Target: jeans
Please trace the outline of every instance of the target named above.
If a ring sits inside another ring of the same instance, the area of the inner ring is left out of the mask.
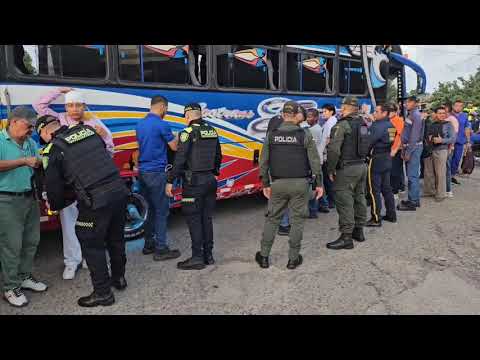
[[[139,173],[139,178],[141,193],[145,198],[149,205],[149,210],[147,220],[145,224],[145,247],[150,248],[155,247],[155,250],[160,251],[165,249],[168,247],[167,236],[167,220],[169,213],[169,199],[166,194],[165,191],[167,176],[166,172]]]
[[[289,210],[287,209],[284,214],[281,220],[280,225],[282,227],[288,227],[290,225],[289,216]]]
[[[392,160],[391,180],[391,184],[392,190],[394,194],[398,194],[399,191],[404,191],[405,189],[404,178],[405,180],[404,163],[401,157],[401,153],[399,150],[396,155]]]
[[[312,198],[314,199],[309,200],[309,201],[308,205],[310,214],[315,214],[318,212],[319,204],[319,200],[316,199],[316,197]],[[328,207],[328,203],[327,201],[327,205]]]
[[[322,166],[323,177],[324,191],[324,195],[322,198],[322,202],[327,206],[331,204],[333,205],[334,203],[334,198],[333,183],[330,179],[328,175],[327,166],[326,161]]]
[[[457,175],[463,156],[464,144],[460,144],[456,143],[455,145],[453,154],[451,162],[451,175],[453,176]]]
[[[423,149],[423,145],[416,145],[410,155],[410,160],[406,163],[408,182],[408,200],[413,202],[418,203],[420,199],[420,184],[419,180],[420,170],[420,162],[421,156]]]
[[[448,158],[447,156],[446,173],[446,191],[447,193],[451,192],[451,187],[452,183],[451,178],[452,178],[451,167],[452,157],[453,153],[449,151]]]

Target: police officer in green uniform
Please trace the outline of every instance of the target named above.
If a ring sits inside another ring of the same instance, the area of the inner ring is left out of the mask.
[[[314,174],[315,184],[323,184],[320,158],[312,135],[308,129],[302,129],[299,125],[301,117],[296,115],[303,111],[298,103],[291,101],[285,103],[283,110],[283,117],[284,121],[279,127],[267,133],[261,155],[260,172],[264,189],[263,193],[269,200],[268,207],[261,245],[261,251],[257,252],[255,259],[261,268],[268,268],[270,252],[282,217],[286,209],[289,209],[291,225],[289,243],[290,247],[287,268],[294,269],[304,262],[300,253],[305,218],[308,217],[308,203],[312,189],[311,179]],[[319,185],[314,185],[317,199],[323,195],[323,188]]]
[[[80,123],[69,127],[61,125],[58,119],[52,116],[46,115],[37,120],[36,129],[42,140],[48,144],[42,151],[45,170],[45,186],[50,210],[57,211],[63,209],[76,199],[78,201],[79,214],[75,227],[76,234],[79,240],[89,269],[94,290],[92,294],[78,299],[78,304],[83,307],[108,306],[115,302],[111,287],[121,290],[126,289],[125,271],[126,257],[124,235],[128,189],[120,176],[119,171],[107,150],[104,142],[92,127]],[[73,188],[75,199],[67,199],[65,188]],[[111,277],[107,268],[106,250],[108,250],[111,266]]]
[[[367,168],[365,162],[369,147],[369,138],[368,129],[359,113],[357,97],[344,97],[342,104],[342,116],[332,129],[330,142],[327,147],[327,169],[330,179],[334,182],[333,187],[335,194],[335,203],[339,218],[339,228],[341,235],[339,239],[327,244],[327,248],[335,250],[354,248],[353,239],[360,242],[365,241],[363,230],[366,221],[367,211],[365,193],[367,174]]]
[[[182,212],[186,219],[192,242],[192,257],[176,265],[180,270],[200,270],[214,263],[213,252],[213,229],[212,216],[216,201],[217,181],[215,176],[219,175],[222,157],[221,148],[218,135],[215,129],[202,119],[202,110],[199,104],[194,103],[186,106],[184,110],[185,118],[190,125],[179,134],[180,141],[172,170],[168,173],[167,178],[166,194],[172,198],[173,181],[178,178],[182,178],[183,182],[182,203]]]

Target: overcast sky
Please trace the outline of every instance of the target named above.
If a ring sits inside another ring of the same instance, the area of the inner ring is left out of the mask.
[[[437,86],[439,82],[453,81],[461,76],[468,78],[469,75],[473,75],[478,67],[480,67],[480,45],[402,45],[403,52],[408,54],[410,59],[422,66],[426,73],[427,77],[427,92],[432,92]],[[407,71],[407,84],[408,90],[416,87],[416,77],[412,71]]]

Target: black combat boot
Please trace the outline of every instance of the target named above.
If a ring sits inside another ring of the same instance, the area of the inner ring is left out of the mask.
[[[264,269],[269,268],[269,258],[267,257],[263,257],[261,254],[261,252],[257,252],[255,258],[256,262],[258,263],[260,267]]]
[[[111,281],[111,285],[116,289],[118,290],[122,290],[126,289],[127,285],[127,284],[126,280],[124,276],[122,276],[119,278]]]
[[[97,294],[94,290],[94,292],[88,296],[84,297],[81,297],[78,301],[78,305],[82,307],[89,307],[106,306],[110,306],[114,304],[115,303],[115,299],[113,293],[111,292],[105,295],[101,295]]]
[[[181,255],[180,251],[176,249],[172,250],[168,248],[159,251],[155,251],[155,253],[153,257],[154,261],[164,261],[168,260],[175,259],[181,256]]]
[[[410,201],[403,201],[397,206],[397,210],[402,211],[416,211],[416,204]]]
[[[205,254],[204,257],[204,261],[205,265],[211,265],[215,264],[215,261],[212,254],[211,253],[209,254]]]
[[[289,260],[287,266],[288,269],[292,270],[296,268],[302,264],[303,262],[303,257],[299,254],[296,260]]]
[[[382,220],[393,223],[396,223],[397,221],[396,215],[394,216],[387,215],[382,217]]]
[[[351,234],[341,234],[341,235],[338,240],[337,240],[326,245],[328,249],[336,250],[345,249],[353,249],[354,247],[352,236]]]
[[[285,227],[283,226],[279,226],[278,233],[279,236],[288,236],[290,232],[291,226],[292,225],[289,225]]]
[[[192,257],[182,262],[177,263],[177,268],[181,270],[201,270],[205,268],[206,266],[203,257]]]
[[[364,242],[366,239],[364,235],[363,228],[354,228],[353,232],[352,233],[352,239],[356,240],[358,242]]]
[[[381,227],[382,225],[381,221],[377,221],[373,218],[371,218],[366,224],[367,227]]]

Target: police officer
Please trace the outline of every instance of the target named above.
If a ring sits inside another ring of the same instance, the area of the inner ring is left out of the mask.
[[[181,177],[183,181],[182,204],[182,212],[186,218],[192,242],[192,257],[176,265],[180,270],[201,270],[207,265],[214,265],[213,250],[213,232],[212,215],[216,201],[217,182],[215,176],[219,175],[222,157],[221,149],[218,135],[215,129],[202,119],[202,110],[199,104],[193,103],[186,106],[184,110],[185,118],[190,125],[179,134],[180,142],[172,170],[168,173],[167,180],[166,192],[169,197],[173,196],[172,189],[174,180]]]
[[[395,200],[390,183],[390,178],[392,166],[391,147],[396,135],[396,130],[389,118],[390,106],[386,104],[377,105],[374,115],[374,121],[370,129],[370,147],[368,161],[368,176],[367,187],[371,202],[371,214],[372,218],[366,223],[366,226],[373,227],[380,227],[382,223],[381,211],[382,203],[380,194],[382,194],[385,202],[386,211],[386,215],[383,220],[391,222],[396,222]]]
[[[257,252],[255,259],[261,268],[269,268],[269,255],[282,217],[288,206],[291,219],[289,262],[288,260],[287,269],[294,269],[302,264],[303,260],[300,254],[301,243],[305,218],[308,217],[308,202],[311,192],[311,185],[310,181],[312,172],[318,185],[323,183],[320,160],[316,145],[312,135],[308,129],[302,129],[299,125],[305,118],[297,115],[304,112],[296,102],[290,101],[285,103],[283,110],[283,122],[279,127],[267,133],[261,155],[260,170],[263,186],[263,192],[266,198],[269,199],[267,215],[264,227],[263,237],[261,241],[261,251]],[[315,187],[317,201],[323,194],[323,188],[319,185]]]
[[[369,147],[368,136],[368,129],[359,113],[358,100],[354,97],[346,96],[341,104],[342,116],[332,129],[330,142],[327,148],[327,171],[333,184],[335,203],[339,217],[339,228],[341,235],[338,240],[327,244],[327,248],[335,250],[354,248],[353,239],[360,242],[365,241],[363,230],[366,220],[366,201],[365,194],[367,171],[365,160]]]
[[[89,269],[94,290],[90,295],[79,299],[78,304],[83,307],[108,306],[116,302],[110,286],[120,290],[126,289],[127,285],[124,275],[126,261],[124,231],[128,190],[120,176],[119,172],[107,150],[104,142],[92,127],[80,123],[69,127],[60,125],[59,119],[47,115],[39,118],[36,125],[36,129],[42,140],[48,144],[43,150],[45,173],[45,185],[50,210],[57,211],[67,207],[74,199],[67,199],[64,190],[68,185],[73,188],[78,204],[79,215],[75,227],[76,234],[79,240]],[[111,267],[111,277],[107,269],[106,248],[109,252]]]

